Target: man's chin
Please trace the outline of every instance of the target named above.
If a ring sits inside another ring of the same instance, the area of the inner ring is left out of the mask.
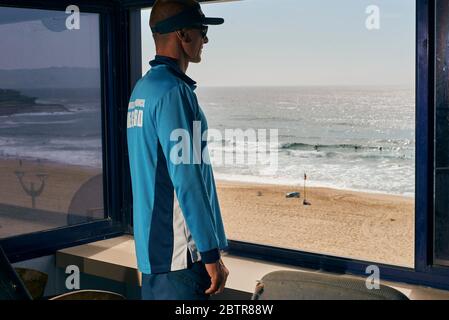
[[[202,59],[201,56],[198,56],[192,59],[191,60],[190,62],[193,63],[200,63]]]

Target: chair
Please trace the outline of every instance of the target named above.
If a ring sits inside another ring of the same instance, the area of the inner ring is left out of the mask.
[[[260,280],[251,299],[254,300],[409,300],[406,296],[397,290],[381,284],[379,289],[367,289],[365,280],[349,278],[336,275],[318,273],[294,271],[276,271],[267,274]]]
[[[44,293],[48,278],[47,274],[36,270],[24,268],[15,268],[16,273],[18,274],[20,278],[23,282],[26,288],[29,292],[33,300],[43,299]]]
[[[32,300],[32,297],[26,288],[24,284],[14,269],[11,265],[8,259],[1,246],[0,247],[0,300]]]
[[[53,297],[48,300],[123,300],[126,298],[119,294],[107,291],[95,290],[79,290]]]

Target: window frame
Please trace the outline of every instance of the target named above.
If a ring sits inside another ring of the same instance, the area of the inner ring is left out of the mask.
[[[437,209],[437,196],[436,186],[437,182],[436,175],[444,172],[448,172],[448,167],[438,165],[437,146],[438,138],[437,129],[438,123],[437,119],[438,115],[437,110],[437,106],[447,103],[447,88],[440,90],[445,91],[438,95],[438,81],[439,72],[443,71],[438,69],[437,54],[437,39],[441,39],[442,34],[447,36],[449,33],[437,29],[437,20],[435,20],[435,27],[433,28],[434,36],[434,47],[431,52],[435,52],[435,59],[433,62],[432,66],[434,70],[432,74],[433,86],[432,99],[433,97],[434,114],[431,115],[433,132],[434,143],[432,145],[434,149],[431,150],[433,156],[434,170],[432,173],[434,192],[435,195],[433,200],[434,210],[431,222],[432,222],[432,238],[428,241],[432,241],[432,250],[431,252],[434,265],[445,267],[449,267],[449,259],[437,257],[436,247],[437,231],[436,221]],[[437,7],[439,0],[435,0],[433,3],[435,7],[433,12],[437,12]],[[446,2],[445,10],[449,10],[449,7]],[[449,28],[447,20],[445,27]]]
[[[118,61],[125,58],[120,42],[123,37],[123,32],[120,24],[123,14],[117,1],[113,2],[104,0],[92,2],[85,0],[81,0],[76,3],[82,12],[99,14],[100,34],[100,62],[101,84],[101,104],[103,191],[104,206],[107,217],[95,221],[25,234],[0,239],[0,243],[11,262],[16,262],[46,255],[54,254],[59,249],[121,235],[128,230],[127,225],[126,202],[127,196],[125,196],[126,188],[122,174],[124,166],[127,166],[127,160],[123,157],[124,138],[116,133],[124,129],[121,124],[124,120],[120,116],[123,112],[116,112],[114,106],[123,106],[123,100],[120,104],[120,98],[127,94],[123,89],[122,83],[127,83],[126,79],[119,81],[114,78],[121,79],[118,73],[124,70],[117,70],[117,66],[124,65]],[[44,2],[36,0],[18,0],[14,1],[0,0],[0,7],[8,7],[65,11],[66,7],[75,3],[65,0],[48,0]]]
[[[135,47],[140,43],[140,32],[135,32],[136,20],[140,18],[136,10],[153,6],[154,0],[95,1],[79,0],[77,4],[83,12],[99,12],[101,16],[101,43],[103,114],[104,138],[103,149],[106,196],[110,210],[110,219],[4,239],[0,243],[13,262],[36,256],[54,253],[57,249],[116,236],[125,233],[132,233],[132,197],[125,135],[127,104],[132,87],[137,78],[136,71],[141,63],[141,59],[136,57]],[[280,248],[233,240],[229,241],[229,253],[238,256],[247,257],[307,268],[325,270],[331,272],[364,275],[367,266],[374,264],[379,266],[381,279],[428,286],[445,289],[449,289],[449,268],[437,265],[433,259],[433,214],[434,181],[433,177],[434,163],[434,56],[435,30],[434,1],[424,1],[416,0],[416,86],[415,97],[416,109],[415,194],[422,195],[415,198],[415,268],[407,268],[315,253]],[[0,6],[28,7],[47,9],[62,9],[73,2],[64,0],[47,0],[44,6],[40,0],[20,0],[12,1],[0,0]],[[199,1],[203,2],[224,2],[222,1]]]
[[[253,243],[233,240],[229,240],[229,253],[238,256],[308,268],[324,270],[336,273],[345,273],[357,275],[366,275],[366,268],[371,265],[377,265],[380,270],[380,275],[382,280],[396,281],[445,289],[449,289],[449,268],[437,265],[433,259],[433,219],[434,209],[433,205],[434,185],[433,173],[434,167],[434,147],[433,143],[434,135],[434,96],[434,74],[435,6],[434,1],[426,1],[416,0],[416,36],[415,40],[416,48],[415,67],[416,65],[415,88],[416,119],[415,124],[416,141],[415,158],[415,194],[424,195],[415,198],[415,264],[414,268],[403,267],[322,254],[281,248]],[[154,1],[134,0],[122,0],[123,6],[129,10],[138,10],[150,7]],[[203,2],[226,2],[224,1],[199,1]],[[141,59],[137,59],[136,63],[140,63]],[[140,33],[135,36],[140,39]]]

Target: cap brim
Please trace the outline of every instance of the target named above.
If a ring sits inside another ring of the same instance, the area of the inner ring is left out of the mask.
[[[220,25],[224,23],[224,19],[222,18],[209,17],[205,17],[203,23],[203,24],[208,25]]]

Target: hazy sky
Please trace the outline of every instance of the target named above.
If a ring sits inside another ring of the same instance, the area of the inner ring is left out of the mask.
[[[268,0],[244,0],[234,2],[205,4],[201,6],[206,15],[224,17],[225,25],[209,27],[209,43],[203,48],[203,60],[201,64],[190,64],[187,74],[197,81],[200,86],[293,85],[413,85],[415,72],[415,3],[411,0]],[[142,14],[143,68],[145,72],[148,68],[148,62],[154,55],[154,47],[148,23],[150,10],[144,10]],[[366,10],[369,5],[377,5],[380,10],[380,30],[368,30],[364,24],[368,17]]]
[[[80,30],[67,30],[65,22],[68,15],[63,11],[56,11],[32,9],[3,8],[0,11],[0,69],[33,69],[53,67],[74,67],[99,68],[99,14],[82,13],[80,17]]]

